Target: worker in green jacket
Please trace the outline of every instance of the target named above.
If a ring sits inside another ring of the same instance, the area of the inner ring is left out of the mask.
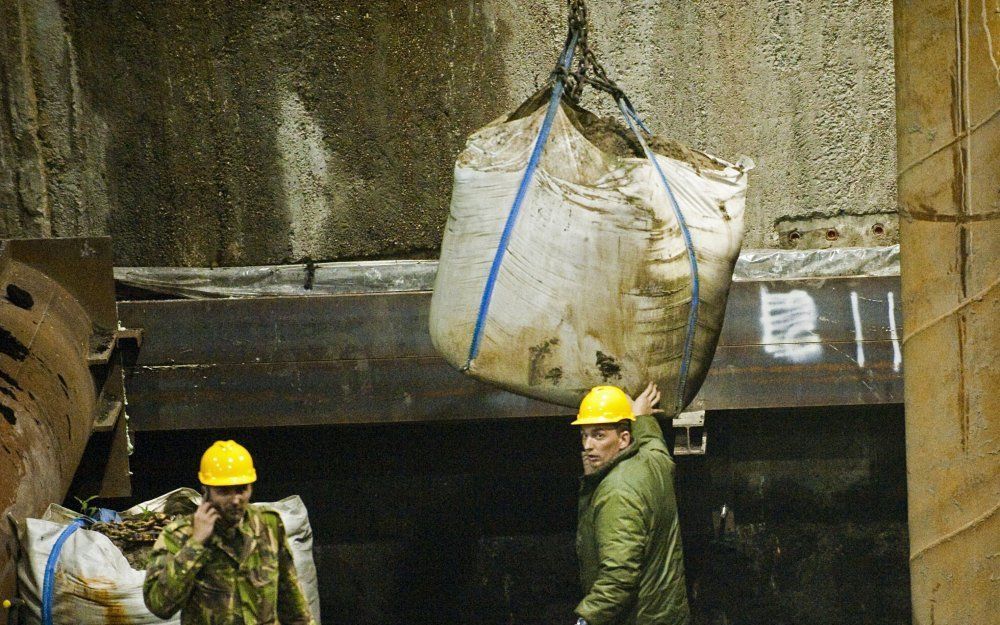
[[[611,386],[594,387],[582,401],[577,419],[572,423],[581,427],[582,455],[584,471],[579,495],[577,546],[584,597],[575,609],[579,625],[686,625],[691,621],[687,598],[681,540],[674,489],[674,464],[665,445],[661,429],[651,413],[659,398],[657,387],[651,383],[633,403],[621,389]]]
[[[143,589],[145,605],[155,615],[166,620],[180,610],[181,625],[259,625],[279,623],[283,625],[314,625],[309,606],[301,590],[281,519],[277,512],[257,510],[248,506],[256,473],[250,455],[245,448],[233,441],[217,441],[203,454],[199,479],[203,485],[204,500],[192,515],[186,515],[166,525],[154,546]]]

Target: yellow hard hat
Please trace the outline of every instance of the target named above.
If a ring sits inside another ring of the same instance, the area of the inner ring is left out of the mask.
[[[249,484],[255,482],[257,478],[252,459],[247,449],[232,440],[226,441],[217,441],[202,455],[198,477],[201,483],[208,486],[228,486]]]
[[[632,411],[630,397],[621,389],[614,386],[599,386],[593,388],[582,400],[577,418],[571,425],[592,425],[617,423],[623,420],[635,421],[636,418]]]

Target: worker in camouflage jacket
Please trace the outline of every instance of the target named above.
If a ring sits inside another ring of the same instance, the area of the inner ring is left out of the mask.
[[[577,546],[584,597],[575,610],[579,625],[685,625],[690,623],[680,533],[674,489],[674,465],[663,440],[662,430],[651,413],[660,397],[655,385],[651,384],[633,403],[622,390],[611,386],[596,387],[583,400],[575,425],[581,426],[582,456],[584,469],[579,496]]]
[[[314,625],[309,606],[300,588],[281,519],[276,512],[258,510],[248,506],[256,473],[247,449],[232,441],[218,441],[203,454],[199,478],[204,486],[204,500],[193,514],[183,516],[166,526],[154,546],[143,590],[145,604],[152,613],[164,620],[181,610],[181,625]]]

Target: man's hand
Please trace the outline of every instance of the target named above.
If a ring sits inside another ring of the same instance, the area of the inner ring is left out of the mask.
[[[212,534],[214,530],[214,525],[219,518],[219,514],[215,507],[207,501],[203,501],[198,507],[193,516],[193,531],[192,538],[200,543],[204,544]]]
[[[650,382],[644,391],[641,392],[636,398],[632,400],[632,408],[633,412],[636,416],[652,414],[654,407],[658,404],[661,395],[655,383]]]

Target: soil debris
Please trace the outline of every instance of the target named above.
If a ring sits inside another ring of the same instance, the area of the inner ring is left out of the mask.
[[[562,375],[561,369],[557,368],[550,368],[547,372],[543,371],[546,358],[552,354],[552,346],[559,346],[559,338],[551,338],[537,345],[529,348],[529,385],[539,385],[544,379],[554,384],[558,384]]]
[[[603,152],[624,158],[641,157],[645,156],[641,145],[629,128],[617,120],[601,117],[564,98],[562,102],[563,110],[578,131]],[[724,166],[708,156],[672,139],[655,135],[647,138],[647,143],[656,154],[691,164],[697,169],[722,170]],[[528,116],[547,103],[551,94],[551,87],[537,92],[520,105],[508,118],[508,122]]]
[[[144,570],[148,563],[153,545],[164,527],[174,519],[174,517],[160,512],[151,512],[124,519],[121,523],[112,522],[108,523],[101,522],[91,525],[88,529],[102,534],[108,537],[112,542],[123,554],[134,569]]]
[[[604,381],[608,382],[610,378],[621,379],[621,367],[612,356],[607,355],[600,351],[596,351],[596,364]]]
[[[143,571],[147,566],[153,546],[165,526],[181,515],[193,513],[196,508],[195,504],[185,497],[168,498],[163,512],[149,511],[126,517],[120,522],[99,522],[93,524],[86,529],[98,532],[108,537],[112,542],[124,555],[132,568]]]

